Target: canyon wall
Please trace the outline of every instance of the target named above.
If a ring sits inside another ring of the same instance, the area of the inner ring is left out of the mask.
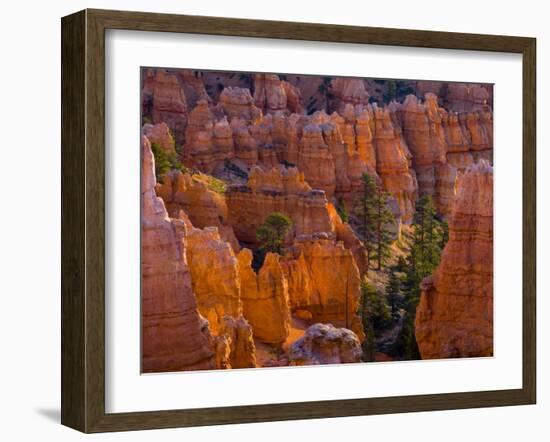
[[[141,267],[142,277],[142,371],[148,372],[211,369],[215,368],[215,351],[208,327],[208,323],[200,316],[192,289],[190,272],[186,257],[186,245],[184,239],[186,235],[186,227],[183,221],[169,218],[162,200],[156,196],[154,188],[156,181],[154,173],[154,161],[149,141],[143,136],[142,143],[141,232],[142,240]]]
[[[416,316],[416,336],[422,359],[458,357],[491,356],[493,351],[493,169],[487,162],[483,161],[469,167],[464,174],[459,177],[456,196],[449,222],[449,240],[443,251],[441,261],[435,273],[422,282],[422,293]]]

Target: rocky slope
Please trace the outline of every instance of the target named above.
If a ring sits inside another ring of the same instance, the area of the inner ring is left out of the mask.
[[[458,179],[457,193],[449,223],[449,240],[444,249],[440,265],[434,274],[423,281],[421,298],[416,317],[416,338],[423,359],[477,356],[491,356],[493,352],[493,201],[492,193],[493,185],[493,168],[487,163],[482,161],[472,166]]]

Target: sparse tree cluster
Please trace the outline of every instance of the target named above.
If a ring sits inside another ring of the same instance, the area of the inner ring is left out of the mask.
[[[414,320],[420,296],[420,282],[435,271],[440,261],[442,251],[448,239],[448,228],[447,223],[439,218],[430,196],[422,196],[417,203],[412,226],[412,233],[407,237],[410,244],[410,252],[404,262],[398,263],[405,274],[400,284],[403,297],[403,307],[405,311],[404,324],[395,349],[397,353],[402,354],[405,359],[419,359],[418,347],[415,339]],[[395,292],[396,285],[393,281],[390,291]]]
[[[355,210],[356,215],[359,222],[359,232],[365,243],[367,254],[367,268],[370,267],[371,261],[376,261],[377,266],[377,270],[380,270],[390,256],[390,247],[393,240],[393,232],[395,224],[395,218],[389,206],[390,195],[382,189],[381,184],[368,174],[365,173],[362,178],[363,182],[363,192]]]

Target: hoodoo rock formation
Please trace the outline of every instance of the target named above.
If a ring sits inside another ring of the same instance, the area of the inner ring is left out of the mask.
[[[376,106],[373,110],[374,136],[373,140],[376,153],[376,169],[384,187],[393,197],[396,201],[399,209],[398,215],[403,223],[411,223],[418,191],[418,185],[415,171],[409,166],[411,154],[400,138],[391,119],[390,109],[381,109]]]
[[[437,97],[433,94],[427,92],[425,103],[421,103],[414,95],[407,96],[401,107],[397,112],[402,120],[404,137],[410,149],[412,156],[412,163],[417,175],[419,194],[424,195],[429,195],[434,198],[434,202],[438,210],[444,217],[450,213],[448,194],[454,194],[454,168],[447,163],[445,134],[442,123],[443,116],[437,103]]]
[[[287,107],[287,97],[285,88],[277,75],[271,74],[256,74],[254,77],[254,99],[255,105],[266,113],[270,113],[280,111],[286,111]]]
[[[228,209],[224,196],[208,187],[207,178],[201,174],[183,173],[174,169],[163,176],[163,182],[156,185],[156,192],[164,201],[169,214],[172,218],[177,218],[181,209],[185,212],[194,226],[199,228],[212,227],[217,227],[221,238],[230,243],[234,251],[238,252],[240,248],[232,227],[228,221]]]
[[[215,368],[214,345],[211,339],[207,323],[200,317],[192,288],[190,273],[186,258],[186,227],[183,221],[169,218],[162,200],[156,196],[154,188],[155,184],[154,161],[149,141],[143,136],[142,143],[142,183],[141,194],[142,216],[141,226],[142,240],[141,266],[142,276],[142,371],[147,372],[211,369]]]
[[[334,97],[332,105],[332,110],[342,113],[346,104],[359,105],[367,105],[369,102],[369,94],[366,89],[364,80],[357,78],[338,77],[333,79],[330,84],[330,91]]]
[[[257,275],[251,267],[252,259],[252,252],[248,249],[242,249],[238,256],[241,285],[241,293],[244,315],[250,323],[253,329],[255,337],[263,342],[281,345],[285,342],[289,334],[290,316],[288,286],[279,261],[279,254],[267,253],[264,263]]]
[[[184,134],[187,123],[187,105],[186,98],[175,74],[171,73],[164,69],[158,69],[154,70],[148,70],[144,81],[143,98],[143,114],[150,117],[154,124],[165,122],[173,132],[177,143],[183,143],[185,140]]]
[[[330,324],[317,323],[311,326],[306,330],[305,334],[291,345],[289,351],[289,365],[295,366],[306,365],[338,364],[345,363],[355,363],[361,361],[362,353],[361,344],[358,337],[350,330],[343,328],[336,328]]]
[[[173,137],[167,124],[163,122],[154,125],[150,124],[145,124],[143,127],[142,133],[147,137],[151,144],[155,144],[162,149],[166,154],[171,155],[176,155],[175,145],[175,141]]]
[[[331,223],[327,207],[327,200],[323,191],[314,190],[305,182],[303,173],[294,168],[287,169],[282,166],[265,172],[258,167],[252,168],[247,185],[237,185],[228,187],[226,194],[229,222],[234,228],[238,240],[249,245],[257,245],[256,232],[259,226],[263,224],[268,215],[274,212],[286,213],[293,221],[292,232],[293,236],[318,232],[333,232],[334,228]]]
[[[216,227],[208,227],[201,229],[194,227],[182,210],[179,215],[187,227],[186,244],[187,242],[186,254],[191,274],[192,285],[200,314],[208,320],[212,336],[222,342],[222,354],[229,354],[229,361],[224,361],[224,357],[220,357],[222,364],[231,368],[254,367],[255,355],[255,349],[252,337],[252,329],[247,321],[243,317],[243,305],[241,299],[241,285],[238,261],[230,245],[221,239]]]
[[[293,311],[308,311],[313,322],[329,322],[335,326],[349,328],[362,338],[363,334],[361,320],[357,314],[360,294],[360,274],[351,251],[345,248],[343,242],[328,238],[322,234],[298,237],[282,262],[283,271],[287,279],[290,305]]]
[[[416,317],[416,338],[423,359],[457,357],[492,356],[493,350],[493,168],[483,160],[468,169],[458,180],[457,193],[449,223],[449,240],[444,249],[441,261],[435,273],[423,281],[421,298]]]

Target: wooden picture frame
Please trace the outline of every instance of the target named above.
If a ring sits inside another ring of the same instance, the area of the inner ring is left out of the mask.
[[[62,339],[62,424],[84,432],[97,432],[317,418],[529,404],[536,403],[536,309],[535,305],[536,257],[536,40],[532,38],[302,23],[99,10],[84,10],[62,19]],[[523,386],[519,389],[275,404],[106,414],[105,407],[105,91],[105,29],[176,32],[232,36],[385,45],[411,47],[503,52],[521,54],[523,67],[523,359]]]

